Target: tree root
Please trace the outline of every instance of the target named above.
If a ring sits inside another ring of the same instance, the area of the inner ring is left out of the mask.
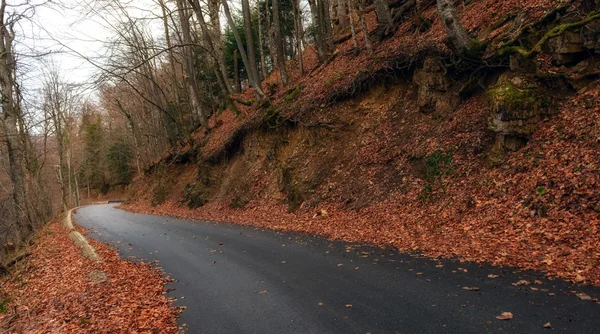
[[[567,31],[579,28],[593,21],[600,19],[600,13],[592,12],[583,20],[577,22],[561,24],[553,28],[544,35],[535,45],[530,51],[523,47],[511,45],[502,48],[496,53],[500,56],[519,54],[526,59],[531,58],[542,52],[542,48],[548,40],[563,35]]]

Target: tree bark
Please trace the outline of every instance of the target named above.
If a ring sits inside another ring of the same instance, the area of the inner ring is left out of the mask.
[[[241,92],[241,87],[239,73],[239,71],[238,50],[234,49],[233,55],[234,67],[234,90],[237,94]]]
[[[300,76],[304,75],[303,51],[302,46],[302,40],[304,32],[301,13],[299,7],[299,0],[292,0],[292,6],[294,17],[294,26],[296,46],[297,57],[298,61],[298,65]]]
[[[353,3],[352,5],[353,0],[347,0],[348,7],[349,11],[349,21],[351,29],[351,33],[353,44],[355,49],[358,50],[358,44],[356,36],[356,30],[353,17],[355,10]]]
[[[277,67],[279,70],[283,88],[284,87],[287,86],[288,78],[286,69],[285,64],[285,57],[283,49],[283,42],[281,34],[281,27],[279,5],[279,0],[272,0],[273,20],[273,24],[271,28],[272,32],[272,40],[274,48],[276,55],[275,59]]]
[[[13,185],[12,194],[15,210],[15,218],[17,225],[26,238],[33,232],[33,225],[27,214],[26,190],[26,171],[24,165],[24,146],[22,142],[22,137],[18,127],[19,121],[21,114],[19,106],[16,102],[15,96],[16,86],[16,80],[14,76],[15,70],[15,60],[13,49],[14,33],[11,26],[7,26],[5,21],[6,1],[2,0],[0,4],[0,93],[2,97],[1,101],[2,111],[0,115],[0,119],[4,134],[4,140],[7,148],[9,161],[9,174]]]
[[[382,27],[383,29],[387,30],[390,26],[394,25],[390,9],[387,0],[375,0],[374,2],[377,19],[378,25]]]
[[[237,44],[239,52],[245,67],[248,69],[249,61],[247,57],[246,52],[234,21],[230,11],[226,0],[224,0],[223,5],[224,11],[233,34]],[[253,74],[249,69],[248,74],[250,83],[255,89],[256,95],[262,100],[266,97],[260,85],[260,81]]]
[[[248,63],[246,68],[249,74],[251,72],[256,81],[260,82],[255,49],[253,34],[252,25],[252,17],[251,17],[249,1],[247,0],[242,0],[242,9],[246,41],[248,55]]]
[[[373,53],[373,51],[369,38],[369,33],[365,18],[364,17],[363,13],[364,7],[362,3],[363,0],[356,0],[359,8],[359,15],[365,43],[366,48],[370,55],[374,54]]]
[[[437,0],[437,7],[438,13],[446,28],[447,35],[446,44],[456,53],[460,55],[466,55],[471,52],[476,43],[468,34],[460,22],[456,9],[451,0]]]
[[[315,42],[320,63],[324,63],[329,60],[333,51],[333,41],[331,35],[331,20],[329,14],[329,1],[325,0],[308,0],[313,20],[313,24],[315,28]]]
[[[183,0],[177,0],[178,14],[182,32],[183,41],[185,45],[182,49],[184,60],[184,65],[186,72],[186,79],[190,92],[190,100],[193,110],[197,111],[200,123],[204,128],[209,128],[207,115],[200,104],[200,93],[195,72],[193,51],[191,48],[192,41],[189,22],[189,16]]]
[[[258,39],[259,37],[258,45],[260,57],[261,69],[262,77],[263,79],[267,77],[269,72],[266,63],[264,48],[264,42],[262,17],[260,7],[260,2],[257,2],[258,22]]]
[[[340,32],[346,28],[348,27],[349,21],[347,8],[346,4],[346,0],[334,0],[337,1],[337,8],[338,28],[338,32]]]

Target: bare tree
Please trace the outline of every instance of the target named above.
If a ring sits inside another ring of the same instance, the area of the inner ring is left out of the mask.
[[[0,122],[4,136],[4,142],[7,148],[9,164],[9,173],[12,184],[12,197],[15,209],[15,220],[25,236],[29,235],[33,230],[33,226],[27,214],[26,187],[26,171],[24,164],[25,149],[22,139],[22,131],[25,129],[19,129],[19,124],[22,124],[21,116],[21,109],[17,99],[18,89],[15,75],[16,61],[13,48],[13,43],[15,36],[13,28],[15,18],[11,16],[7,17],[6,8],[6,0],[0,1],[0,93],[2,96],[1,103],[2,111],[0,114]]]
[[[271,43],[273,47],[273,51],[272,56],[274,56],[275,64],[279,70],[282,84],[285,88],[288,82],[288,78],[285,63],[285,57],[283,49],[283,42],[281,34],[281,25],[279,5],[279,0],[272,0],[273,19],[273,23],[270,29]]]
[[[440,17],[445,25],[447,34],[446,43],[453,51],[460,55],[468,55],[478,45],[477,41],[470,37],[461,23],[456,9],[451,0],[437,0],[437,9]]]
[[[300,74],[300,76],[304,76],[304,72],[303,51],[302,44],[304,33],[302,14],[300,8],[299,0],[292,0],[292,6],[294,21],[295,40],[297,55],[298,66]]]
[[[246,69],[249,69],[250,63],[247,56],[246,51],[244,47],[236,26],[228,6],[227,0],[223,0],[223,5],[224,11],[233,34],[236,41],[237,46],[244,65]],[[250,83],[254,88],[257,95],[260,99],[264,99],[265,95],[260,85],[259,78],[254,75],[253,71],[248,70],[248,75]]]
[[[378,25],[382,27],[385,31],[386,30],[390,29],[394,24],[389,6],[389,5],[387,0],[375,0],[374,2]]]

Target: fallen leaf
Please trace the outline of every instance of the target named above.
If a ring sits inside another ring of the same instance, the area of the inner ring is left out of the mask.
[[[552,328],[552,326],[550,322],[548,322],[544,324],[543,327],[546,328]]]
[[[318,305],[320,306],[324,306],[324,303],[323,302],[319,302]]]
[[[345,307],[348,308],[352,308],[353,305],[351,304],[346,304]]]
[[[590,300],[592,299],[588,294],[584,293],[577,293],[576,296],[580,298],[578,299],[585,300]]]
[[[495,274],[489,274],[487,277],[491,279],[494,279],[499,277],[499,275]]]
[[[496,319],[501,320],[508,320],[513,319],[513,314],[510,312],[502,312],[500,315],[496,316]]]
[[[340,263],[341,264],[336,265],[339,267],[342,267],[344,265]]]
[[[263,290],[258,293],[260,294],[265,294],[269,293],[265,290]]]
[[[582,275],[577,274],[574,280],[576,283],[580,283],[584,281],[585,281],[585,277],[581,276]]]
[[[477,291],[481,290],[477,287],[468,287],[466,286],[462,288],[463,290],[472,291]]]
[[[530,282],[526,280],[519,280],[518,282],[514,283],[511,284],[514,286],[525,286],[530,284]]]

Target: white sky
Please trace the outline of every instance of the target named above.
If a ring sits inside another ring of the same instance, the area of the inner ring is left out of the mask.
[[[99,69],[84,58],[86,58],[101,65],[103,56],[106,51],[106,45],[116,34],[110,26],[117,19],[105,13],[99,14],[94,12],[106,11],[107,6],[114,0],[61,0],[50,3],[45,0],[30,0],[29,2],[39,6],[35,8],[35,13],[26,19],[22,19],[16,27],[17,35],[16,48],[20,56],[21,81],[26,98],[30,97],[40,91],[44,81],[43,73],[51,67],[56,67],[60,72],[63,80],[78,84],[89,84]],[[119,1],[133,17],[144,20],[155,37],[163,39],[162,22],[150,10],[161,13],[153,0]],[[26,2],[26,0],[8,0],[9,5],[13,5],[8,11],[23,11],[24,6],[13,6],[17,4]],[[93,94],[92,87],[88,85],[86,91],[88,95]]]

